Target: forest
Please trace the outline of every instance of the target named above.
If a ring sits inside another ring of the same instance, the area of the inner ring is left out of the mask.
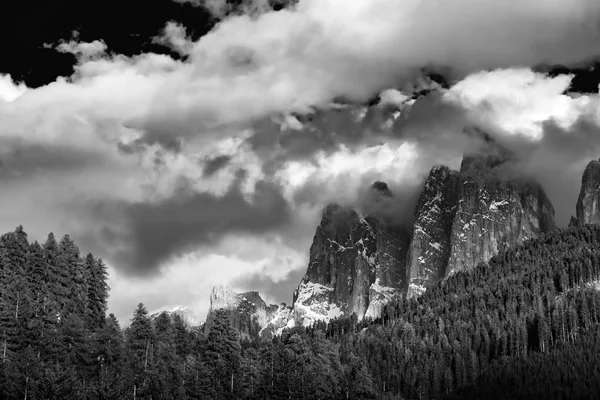
[[[70,235],[57,240],[51,233],[43,244],[30,242],[22,226],[0,238],[0,399],[418,399],[517,399],[536,398],[559,399],[594,398],[600,397],[600,293],[593,285],[600,280],[600,226],[588,225],[545,235],[503,252],[469,272],[459,272],[429,289],[422,297],[387,305],[381,319],[357,321],[356,317],[344,318],[306,328],[293,328],[270,340],[240,341],[225,312],[217,312],[215,322],[207,333],[200,328],[188,329],[180,317],[163,313],[152,319],[141,302],[123,327],[112,314],[106,316],[109,291],[106,265],[92,254],[82,255]]]

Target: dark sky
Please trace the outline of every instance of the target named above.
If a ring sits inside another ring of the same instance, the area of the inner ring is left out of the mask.
[[[190,2],[167,0],[106,0],[99,2],[82,2],[78,0],[33,0],[25,2],[20,1],[10,2],[3,6],[5,18],[0,26],[0,35],[4,57],[0,63],[0,72],[11,74],[14,80],[26,82],[29,87],[37,87],[54,81],[57,76],[71,76],[75,60],[74,55],[57,51],[44,45],[71,39],[73,31],[78,31],[80,41],[104,40],[111,52],[128,56],[145,52],[163,53],[178,59],[178,54],[152,40],[164,28],[166,21],[174,21],[184,25],[190,38],[196,40],[211,30],[220,21],[203,7]],[[539,66],[539,71],[548,71],[552,74],[576,73],[571,89],[575,92],[596,92],[600,81],[600,63],[596,63],[597,69],[590,68],[595,64]],[[231,6],[231,12],[235,12],[243,0],[226,0]],[[276,10],[283,8],[283,0],[270,0],[272,7]]]
[[[111,51],[121,54],[132,55],[150,51],[165,53],[169,53],[169,49],[152,42],[152,37],[156,36],[168,21],[177,21],[188,27],[188,34],[197,39],[211,29],[217,21],[203,8],[187,3],[180,3],[169,0],[129,0],[125,1],[109,0],[98,2],[83,2],[75,0],[58,0],[53,1],[35,0],[24,2],[19,1],[8,3],[0,29],[2,40],[2,53],[10,56],[1,58],[0,71],[11,74],[15,80],[24,81],[31,87],[37,87],[54,81],[57,76],[71,76],[76,58],[71,54],[60,53],[44,44],[55,44],[62,40],[70,40],[73,30],[80,33],[79,39],[83,41],[104,40]]]

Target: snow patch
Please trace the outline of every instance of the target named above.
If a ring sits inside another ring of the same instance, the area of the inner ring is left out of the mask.
[[[344,315],[340,307],[336,304],[331,302],[332,288],[316,283],[308,281],[301,283],[298,289],[298,293],[291,317],[287,325],[289,326],[292,320],[294,326],[298,325],[308,327],[319,321],[329,322],[330,320]]]

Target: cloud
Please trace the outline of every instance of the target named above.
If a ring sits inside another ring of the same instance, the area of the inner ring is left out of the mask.
[[[482,72],[471,75],[455,85],[446,96],[458,101],[473,114],[483,115],[483,119],[508,132],[518,133],[529,137],[540,138],[543,133],[543,123],[551,119],[564,128],[572,125],[579,114],[579,108],[585,107],[586,97],[576,99],[564,94],[568,88],[573,77],[572,75],[562,75],[552,78],[540,73],[535,73],[529,69],[508,69],[489,72]]]
[[[277,10],[290,5],[295,4],[298,0],[243,0],[239,1],[225,0],[174,0],[175,2],[182,3],[188,3],[198,7],[202,7],[211,13],[212,16],[217,19],[222,19],[233,13],[237,14],[252,15],[256,16],[269,11]]]
[[[12,79],[10,75],[0,75],[0,101],[10,102],[14,100],[20,96],[27,91],[27,86],[23,83],[16,84]]]
[[[529,3],[484,1],[475,4],[471,1],[444,3],[425,1],[410,4],[396,1],[359,1],[353,2],[301,0],[294,9],[265,13],[254,19],[244,15],[228,18],[195,44],[191,59],[194,71],[195,92],[211,97],[214,108],[229,110],[236,109],[235,113],[223,114],[215,110],[206,110],[216,124],[251,118],[277,111],[301,111],[312,105],[324,103],[338,96],[359,101],[367,99],[382,89],[399,84],[404,79],[414,78],[421,67],[431,65],[451,68],[459,78],[479,69],[518,65],[535,65],[542,62],[561,63],[577,62],[599,55],[597,18],[600,6],[595,2],[585,0],[563,3],[547,0],[537,0]],[[207,104],[199,100],[196,104]]]
[[[209,297],[213,286],[226,283],[238,292],[258,290],[265,301],[272,303],[286,302],[291,303],[292,294],[299,281],[294,278],[304,273],[308,251],[297,252],[286,245],[277,233],[263,237],[240,235],[231,235],[213,247],[211,252],[195,251],[175,257],[170,268],[166,269],[160,275],[132,277],[110,266],[109,283],[111,287],[110,308],[111,312],[115,311],[121,321],[128,321],[137,304],[141,301],[151,310],[162,308],[173,308],[179,304],[188,305],[203,322],[209,307]]]
[[[232,157],[228,155],[221,155],[210,159],[206,161],[203,171],[204,176],[209,177],[217,172],[227,166],[231,160]]]
[[[274,279],[270,276],[262,271],[251,273],[253,274],[242,275],[232,281],[229,285],[235,287],[241,292],[250,291],[258,291],[263,299],[268,304],[276,304],[285,303],[288,305],[292,305],[292,296],[294,291],[306,273],[306,266],[301,264],[298,268],[291,271],[282,279]]]
[[[227,14],[210,33],[193,42],[182,26],[168,22],[159,40],[184,56],[179,59],[148,52],[129,57],[111,52],[101,40],[83,44],[74,39],[57,47],[78,56],[74,74],[35,90],[0,75],[0,178],[3,184],[0,218],[9,230],[20,223],[35,227],[33,237],[42,237],[50,231],[67,232],[110,262],[124,282],[174,272],[188,253],[200,249],[195,257],[225,266],[209,278],[223,284],[239,276],[224,270],[246,267],[251,263],[229,263],[211,253],[234,235],[265,238],[275,234],[291,254],[306,254],[322,206],[330,201],[358,205],[360,191],[376,180],[386,181],[410,214],[410,203],[431,166],[440,162],[457,168],[462,152],[474,145],[462,132],[466,126],[479,125],[519,150],[521,167],[543,182],[561,215],[569,213],[571,198],[547,187],[556,179],[556,188],[570,188],[579,180],[587,157],[596,158],[597,95],[565,96],[570,76],[552,77],[510,67],[560,63],[571,64],[590,59],[600,54],[599,3],[591,0],[478,1],[300,0],[295,6],[276,11],[265,9],[251,15]],[[266,282],[284,279],[272,268],[255,271]],[[425,70],[443,73],[447,85],[422,78]],[[381,94],[378,106],[360,106]],[[241,168],[247,172],[243,181],[236,174]],[[254,283],[260,277],[244,274]],[[257,247],[273,246],[263,241]]]
[[[182,25],[172,21],[167,23],[161,35],[153,39],[154,42],[165,45],[175,51],[179,54],[184,56],[190,53],[192,45],[191,39],[186,35],[186,28]]]
[[[475,3],[465,0],[443,3],[433,1],[361,0],[350,3],[338,0],[301,0],[294,8],[264,12],[257,16],[234,15],[225,19],[206,35],[193,43],[185,34],[182,27],[173,23],[167,24],[162,38],[179,51],[190,55],[185,62],[154,54],[143,54],[132,57],[105,54],[103,42],[82,43],[70,42],[61,44],[58,48],[83,55],[69,85],[50,84],[59,102],[63,98],[58,89],[71,92],[85,88],[88,97],[80,100],[82,106],[90,105],[100,91],[110,91],[115,106],[105,116],[139,132],[141,142],[162,144],[171,149],[181,149],[180,139],[219,134],[223,126],[239,126],[274,113],[306,112],[316,105],[324,106],[339,97],[352,101],[366,101],[386,88],[399,87],[421,75],[422,67],[447,70],[456,80],[481,69],[545,63],[578,63],[600,54],[600,32],[596,22],[600,12],[600,4],[591,0],[556,1],[552,0],[535,0],[525,3],[514,0],[502,2],[485,0]]]
[[[104,54],[107,49],[107,45],[101,40],[95,40],[91,42],[83,42],[72,40],[67,42],[63,41],[56,48],[58,52],[65,53],[70,53],[84,60],[88,60],[94,57]]]
[[[451,105],[457,111],[446,114],[449,118],[436,119],[435,125],[440,123],[456,137],[457,128],[470,124],[483,128],[516,155],[510,167],[513,174],[533,177],[541,183],[555,207],[557,223],[565,227],[574,212],[584,167],[592,159],[597,159],[600,154],[600,95],[591,93],[583,95],[565,93],[572,79],[572,75],[550,76],[527,69],[505,69],[473,74],[455,85],[441,96],[442,103]],[[434,137],[429,155],[436,158],[436,149],[448,149]],[[454,145],[467,150],[469,142],[454,141]],[[423,111],[423,116],[435,114],[432,108]],[[461,106],[464,112],[459,112]]]
[[[179,189],[166,199],[154,202],[99,204],[94,209],[99,214],[97,220],[121,218],[125,221],[125,226],[107,227],[97,234],[85,239],[89,246],[98,247],[101,253],[109,254],[108,258],[122,266],[124,272],[134,275],[155,275],[165,263],[172,261],[173,257],[182,255],[188,252],[217,245],[224,235],[242,233],[252,235],[260,235],[273,230],[289,222],[291,218],[289,205],[275,184],[262,181],[257,182],[251,195],[247,199],[242,192],[243,175],[242,173],[225,194],[219,196],[208,192],[197,192],[184,179]]]

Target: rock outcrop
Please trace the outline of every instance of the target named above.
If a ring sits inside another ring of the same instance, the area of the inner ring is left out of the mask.
[[[459,180],[458,173],[443,166],[435,166],[431,171],[425,184],[415,210],[413,225],[413,234],[409,252],[407,265],[409,282],[407,297],[419,296],[430,285],[444,278],[451,251],[451,240],[452,228],[458,205]]]
[[[576,207],[576,220],[571,222],[572,225],[576,225],[595,224],[600,223],[600,161],[593,160],[587,165],[582,178],[582,185]]]
[[[374,318],[379,316],[384,304],[391,298],[399,297],[405,285],[405,269],[409,238],[407,230],[394,220],[392,213],[388,212],[391,204],[395,201],[393,195],[385,183],[376,181],[371,187],[370,200],[362,215],[353,209],[335,204],[328,205],[323,212],[321,223],[317,228],[310,251],[309,265],[305,276],[294,295],[293,316],[294,324],[308,326],[318,320],[329,320],[335,317],[356,314],[359,320],[366,316]]]
[[[484,154],[464,156],[459,175],[458,207],[452,226],[450,258],[446,270],[446,275],[462,270],[471,269],[486,261],[499,252],[541,234],[555,229],[554,208],[540,185],[535,181],[511,176],[506,169],[506,163],[510,160],[511,154],[487,137],[488,148],[484,150]]]
[[[288,320],[291,308],[283,303],[279,306],[275,305],[267,305],[257,292],[254,291],[242,293],[236,293],[230,288],[220,285],[213,288],[210,298],[210,307],[204,329],[207,336],[213,323],[215,311],[221,309],[228,311],[231,325],[238,332],[242,338],[253,338],[261,336],[271,336],[284,327]]]
[[[307,272],[293,295],[293,306],[267,306],[256,292],[238,294],[222,287],[216,287],[211,296],[211,310],[222,308],[229,310],[232,323],[239,332],[248,337],[278,335],[285,327],[310,326],[316,322],[354,315],[359,319],[380,317],[387,303],[407,297],[419,296],[431,285],[458,271],[471,269],[507,248],[555,229],[554,209],[543,189],[536,181],[518,176],[510,168],[513,155],[484,133],[475,130],[469,133],[482,142],[483,148],[464,156],[459,172],[443,166],[433,166],[425,183],[414,212],[411,231],[399,219],[403,213],[388,186],[382,182],[375,182],[360,203],[359,210],[331,203],[324,210],[311,245]],[[600,162],[593,161],[586,170],[577,209],[577,223],[600,222]],[[205,329],[210,329],[210,312]]]

